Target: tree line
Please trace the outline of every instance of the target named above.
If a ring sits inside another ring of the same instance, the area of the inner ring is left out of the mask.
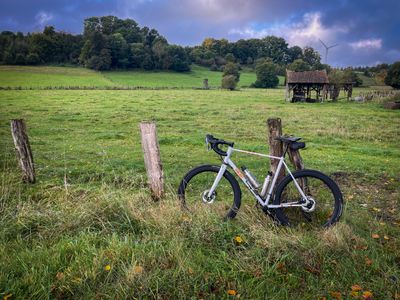
[[[282,38],[270,36],[260,39],[243,39],[233,42],[223,39],[206,38],[201,45],[190,47],[185,47],[169,44],[165,37],[159,34],[157,30],[139,26],[133,19],[120,19],[114,16],[104,16],[84,19],[84,30],[82,34],[72,34],[55,30],[54,26],[46,26],[42,32],[24,34],[20,32],[3,31],[0,35],[0,63],[12,65],[63,64],[82,65],[90,69],[100,70],[138,68],[149,70],[165,70],[186,71],[190,70],[190,64],[194,63],[208,67],[212,70],[221,70],[229,61],[243,65],[255,65],[259,59],[268,59],[275,64],[278,73],[284,75],[285,68],[289,66],[299,69],[320,69],[324,67],[321,63],[320,55],[312,47],[301,48],[297,46],[289,47],[286,41]]]

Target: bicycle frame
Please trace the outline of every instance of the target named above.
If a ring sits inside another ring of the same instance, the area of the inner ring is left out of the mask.
[[[247,151],[233,148],[234,147],[228,147],[227,154],[224,158],[223,163],[217,175],[211,188],[208,192],[208,196],[211,196],[214,192],[228,167],[228,166],[232,168],[236,174],[242,181],[259,203],[261,206],[271,208],[294,207],[300,207],[309,204],[309,200],[307,198],[305,194],[297,182],[284,160],[284,155],[280,157],[254,152]],[[251,185],[248,181],[246,177],[238,167],[234,163],[231,158],[233,152],[238,152],[272,159],[279,160],[278,166],[271,183],[265,200],[261,197],[258,193]],[[288,173],[292,178],[295,185],[305,203],[291,202],[278,205],[274,205],[270,204],[270,202],[274,188],[277,182],[278,175],[284,166]]]

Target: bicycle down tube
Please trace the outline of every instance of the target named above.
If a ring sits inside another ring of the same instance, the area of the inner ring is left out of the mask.
[[[308,200],[303,191],[295,179],[293,175],[284,160],[284,156],[278,157],[260,153],[247,151],[238,149],[234,149],[233,147],[228,147],[227,154],[224,158],[223,163],[215,179],[211,188],[208,192],[208,196],[212,195],[217,187],[227,168],[229,165],[261,205],[270,208],[292,207],[299,206],[307,205],[309,201]],[[278,166],[276,171],[274,175],[265,200],[260,197],[260,196],[249,183],[245,176],[242,172],[234,163],[230,158],[233,151],[244,153],[248,154],[272,159],[279,160]],[[269,204],[271,199],[274,188],[277,182],[278,175],[282,169],[282,165],[284,166],[288,173],[292,178],[295,185],[301,196],[306,202],[301,204],[297,202],[299,201],[286,203],[279,205],[273,205]]]

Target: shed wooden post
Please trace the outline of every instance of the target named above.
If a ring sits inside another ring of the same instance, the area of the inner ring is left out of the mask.
[[[11,121],[11,131],[16,150],[18,160],[21,168],[23,172],[23,181],[31,183],[36,182],[34,165],[32,153],[30,146],[25,123],[23,119],[16,119]]]
[[[268,140],[269,144],[269,151],[270,155],[280,157],[283,155],[283,145],[281,141],[277,140],[274,139],[282,135],[282,128],[281,119],[279,118],[269,118],[267,121],[268,128],[269,132],[269,136]],[[273,159],[271,159],[271,170],[274,175],[276,171],[279,163],[279,160]],[[278,182],[284,177],[285,173],[284,168],[282,168],[278,176]]]
[[[144,157],[145,165],[147,173],[149,186],[154,199],[158,200],[164,196],[164,179],[162,166],[161,162],[159,145],[157,137],[156,126],[155,122],[141,122],[140,124],[141,140]]]

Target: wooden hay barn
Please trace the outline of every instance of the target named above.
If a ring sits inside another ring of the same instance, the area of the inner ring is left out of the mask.
[[[286,101],[297,102],[299,101],[314,102],[326,100],[328,94],[329,86],[329,80],[327,75],[326,70],[318,71],[308,71],[298,72],[286,70]],[[312,98],[312,92],[315,92],[315,98]]]

